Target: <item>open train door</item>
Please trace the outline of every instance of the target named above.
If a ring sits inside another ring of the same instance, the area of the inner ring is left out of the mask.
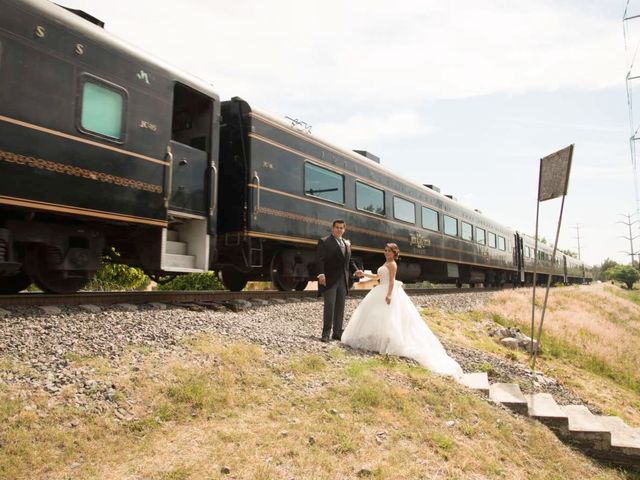
[[[523,238],[516,232],[515,232],[514,237],[514,251],[513,253],[514,257],[513,261],[517,271],[517,279],[514,283],[517,285],[524,285],[525,281],[524,254]]]
[[[166,199],[169,224],[162,239],[163,249],[161,270],[171,272],[203,272],[209,269],[211,250],[210,234],[216,230],[216,166],[218,143],[217,130],[214,126],[215,115],[214,110],[217,106],[218,99],[177,82],[174,87],[171,141],[167,149],[170,164],[167,179],[166,191],[170,193]]]

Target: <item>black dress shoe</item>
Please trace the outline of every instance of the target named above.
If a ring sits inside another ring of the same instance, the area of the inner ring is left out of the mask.
[[[330,340],[328,336],[322,336],[321,338],[321,342],[326,343],[328,343]]]
[[[342,332],[342,331],[339,333],[335,334],[335,332],[332,336],[332,339],[335,340],[341,340]]]

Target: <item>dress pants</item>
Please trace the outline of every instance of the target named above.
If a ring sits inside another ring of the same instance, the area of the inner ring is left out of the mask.
[[[323,322],[323,326],[322,337],[329,337],[333,326],[333,336],[339,337],[342,332],[346,293],[346,286],[344,282],[339,281],[325,290],[323,294],[324,299]]]

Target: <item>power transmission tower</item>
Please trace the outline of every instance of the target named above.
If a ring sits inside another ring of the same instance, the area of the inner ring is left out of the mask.
[[[636,214],[640,214],[640,192],[638,184],[638,165],[636,147],[636,141],[640,140],[640,121],[635,118],[633,110],[633,92],[638,80],[640,80],[640,72],[635,67],[640,47],[640,39],[637,38],[640,33],[640,11],[638,8],[637,0],[626,0],[625,9],[623,15],[623,29],[625,49],[627,62],[626,85],[630,130],[629,145],[634,177],[635,201]],[[634,11],[638,10],[638,14]]]
[[[576,237],[573,237],[577,240],[578,260],[581,260],[581,251],[580,234],[580,230],[581,224],[575,224],[575,226],[573,227],[576,231]]]
[[[629,232],[629,237],[623,236],[618,237],[623,238],[629,240],[630,244],[630,252],[621,252],[631,256],[631,265],[633,266],[635,265],[634,254],[635,256],[633,245],[634,240],[640,237],[640,235],[632,235],[632,226],[639,222],[636,220],[631,221],[632,214],[619,214],[619,215],[627,218],[627,222],[621,221],[615,222],[627,225]]]

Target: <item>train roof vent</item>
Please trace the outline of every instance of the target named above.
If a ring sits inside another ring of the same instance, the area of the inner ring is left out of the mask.
[[[380,164],[380,158],[377,156],[367,151],[363,150],[352,150],[355,152],[376,163]]]
[[[479,214],[482,214],[482,211],[478,209],[475,209],[473,210]]]
[[[58,5],[67,10],[88,21],[102,28],[104,28],[104,22],[81,10],[74,9],[70,8],[57,4]]]
[[[430,184],[422,184],[426,187],[439,193],[440,193],[440,188],[434,185]]]
[[[448,198],[454,201],[457,201],[457,198],[452,195],[446,194],[448,195],[444,195]]]

